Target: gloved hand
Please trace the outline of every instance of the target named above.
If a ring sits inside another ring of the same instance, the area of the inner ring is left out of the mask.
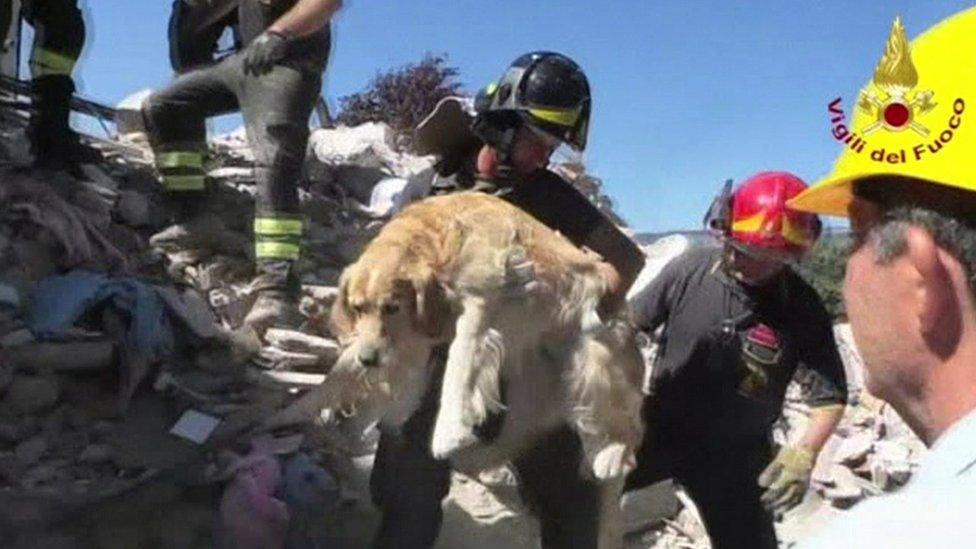
[[[815,455],[811,450],[804,448],[787,446],[782,448],[758,478],[759,485],[766,489],[761,497],[761,501],[766,508],[772,512],[777,520],[789,510],[802,501],[808,488],[815,460]]]
[[[287,36],[274,31],[265,31],[255,39],[246,49],[244,63],[244,72],[256,75],[260,75],[270,71],[274,64],[284,58],[287,41]]]
[[[544,286],[536,277],[535,264],[527,256],[524,249],[518,248],[507,255],[505,262],[506,278],[503,290],[505,297],[509,299],[521,300],[531,297],[541,291]]]

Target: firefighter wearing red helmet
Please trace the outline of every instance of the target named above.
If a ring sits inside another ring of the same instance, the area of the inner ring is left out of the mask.
[[[763,172],[747,180],[733,191],[730,182],[715,200],[705,222],[722,245],[696,248],[673,260],[631,301],[639,328],[652,332],[663,325],[659,351],[652,371],[650,393],[643,408],[648,431],[638,457],[638,466],[628,479],[628,489],[638,488],[671,477],[684,486],[698,505],[714,547],[777,547],[772,520],[799,502],[805,494],[816,456],[840,419],[847,395],[842,363],[834,343],[831,320],[816,292],[793,271],[792,265],[808,251],[821,233],[818,216],[791,210],[785,204],[807,187],[797,176],[783,172]],[[781,415],[787,385],[800,367],[808,372],[813,382],[807,396],[812,409],[809,425],[801,438],[773,453],[771,438],[772,423]]]

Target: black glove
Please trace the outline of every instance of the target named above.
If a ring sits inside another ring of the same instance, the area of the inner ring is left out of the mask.
[[[265,31],[256,38],[252,42],[246,49],[244,63],[244,72],[256,75],[267,73],[279,61],[284,58],[287,39],[285,35],[272,31]]]

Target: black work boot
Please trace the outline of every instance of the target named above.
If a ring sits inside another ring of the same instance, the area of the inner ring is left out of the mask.
[[[34,79],[32,85],[34,96],[34,108],[28,130],[35,166],[56,169],[63,169],[75,164],[100,161],[101,156],[97,151],[82,144],[77,133],[70,129],[70,103],[75,90],[74,82],[69,75],[48,75]]]

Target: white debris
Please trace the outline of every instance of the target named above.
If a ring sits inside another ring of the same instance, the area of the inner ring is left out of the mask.
[[[627,298],[631,299],[651,282],[669,262],[691,248],[691,242],[687,237],[677,234],[662,238],[650,245],[643,247],[646,258],[646,263],[628,292]]]

